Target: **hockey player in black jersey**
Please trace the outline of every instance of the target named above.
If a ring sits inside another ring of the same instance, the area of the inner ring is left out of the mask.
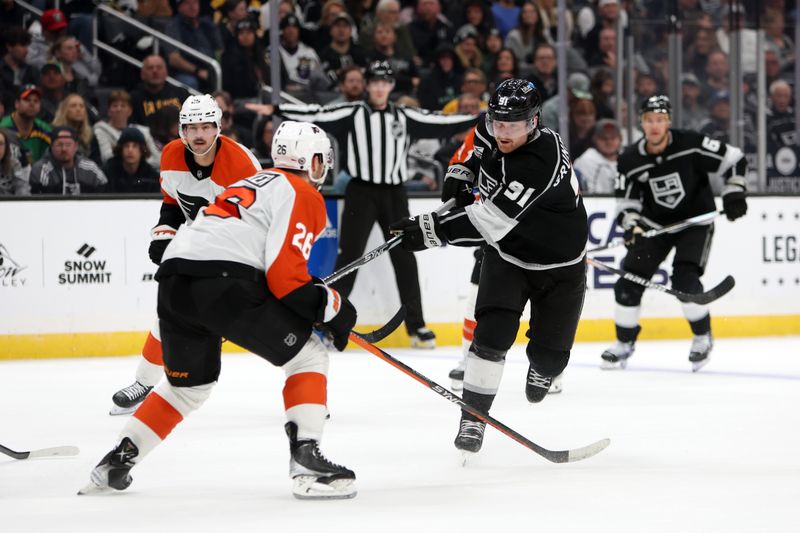
[[[670,100],[665,96],[653,96],[642,103],[640,116],[644,137],[626,149],[618,161],[617,204],[617,222],[625,231],[624,237],[628,252],[622,263],[623,269],[650,280],[671,249],[675,249],[671,279],[673,288],[690,293],[702,293],[703,287],[700,279],[705,269],[713,233],[713,222],[648,239],[637,237],[648,229],[657,228],[717,209],[708,174],[715,174],[723,179],[722,200],[725,214],[731,222],[746,214],[746,162],[743,152],[738,148],[691,131],[670,129]],[[633,353],[636,339],[641,329],[639,325],[640,305],[644,287],[621,278],[615,284],[615,318],[617,342],[602,354],[603,368],[624,368]],[[689,356],[695,372],[707,363],[713,344],[709,311],[705,305],[682,303],[683,311],[694,335]]]
[[[475,311],[477,324],[465,367],[463,400],[487,413],[498,391],[507,352],[515,340],[524,306],[530,300],[531,311],[526,352],[530,363],[525,386],[527,400],[536,404],[544,399],[555,377],[563,371],[568,362],[583,304],[585,289],[585,248],[587,237],[587,217],[568,152],[557,133],[539,126],[542,97],[534,84],[526,80],[511,79],[503,82],[490,99],[486,121],[477,124],[471,157],[449,169],[443,188],[443,201],[455,197],[458,207],[440,217],[433,213],[399,221],[393,225],[393,231],[403,234],[402,246],[415,251],[448,244],[469,246],[486,242]],[[466,452],[477,452],[482,444],[485,424],[463,410],[455,447]],[[471,189],[476,182],[482,199],[475,204]]]

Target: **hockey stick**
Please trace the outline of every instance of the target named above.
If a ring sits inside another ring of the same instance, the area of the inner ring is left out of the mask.
[[[328,285],[344,277],[382,255],[400,243],[402,239],[402,235],[396,235],[374,249],[335,272],[324,278],[323,282]],[[455,199],[449,199],[433,212],[440,214],[445,212],[452,208],[455,204]]]
[[[671,232],[676,231],[714,219],[718,216],[724,214],[723,210],[718,211],[714,211],[695,216],[663,227],[658,229],[651,229],[644,232],[638,236],[646,238],[650,238]],[[587,253],[593,253],[609,249],[618,247],[624,244],[623,240],[618,239],[601,246],[587,250]]]
[[[378,342],[383,339],[396,330],[405,319],[406,311],[405,306],[401,306],[399,310],[395,314],[385,325],[369,333],[360,333],[356,332],[356,334],[367,342],[373,344]]]
[[[675,296],[682,302],[694,303],[704,305],[714,301],[720,298],[729,292],[735,285],[735,279],[730,275],[725,278],[716,286],[705,292],[693,294],[680,291],[661,285],[657,284],[637,275],[601,262],[587,256],[587,262],[595,267],[615,274],[631,282]]]
[[[561,463],[574,462],[594,456],[606,448],[610,443],[610,439],[603,439],[585,447],[570,450],[556,451],[547,449],[533,442],[494,418],[465,402],[452,392],[429,379],[376,346],[368,342],[356,333],[351,331],[350,339],[364,349],[400,370],[446,399],[457,405],[462,409],[495,428],[499,431],[553,463]]]
[[[41,449],[23,452],[18,452],[10,449],[0,444],[0,453],[2,453],[17,460],[32,459],[44,457],[65,456],[73,456],[78,455],[79,449],[74,446],[64,446]]]

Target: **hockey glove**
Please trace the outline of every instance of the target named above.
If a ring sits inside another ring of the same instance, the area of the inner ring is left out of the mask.
[[[347,345],[350,332],[356,323],[357,319],[357,313],[353,305],[348,299],[341,296],[339,292],[322,284],[317,284],[323,291],[325,295],[324,300],[318,312],[317,320],[326,331],[331,335],[334,347],[339,351],[344,350]]]
[[[742,177],[732,177],[727,183],[722,192],[722,201],[725,214],[729,221],[733,221],[745,215],[747,211],[746,194],[746,180]]]
[[[473,204],[475,199],[472,189],[475,179],[475,175],[470,169],[463,165],[457,164],[448,167],[442,187],[442,193],[441,198],[444,203],[452,198],[456,201],[456,207],[462,207]]]
[[[643,222],[639,213],[635,211],[626,211],[620,214],[619,223],[624,229],[623,238],[625,247],[629,249],[633,247],[642,234],[649,229]]]
[[[414,217],[410,217],[396,222],[390,226],[390,232],[394,234],[398,234],[402,235],[402,239],[401,244],[403,248],[413,252],[423,250],[434,247],[442,246],[443,242],[439,235],[440,229],[438,217],[437,213],[429,213]]]
[[[160,225],[155,227],[151,231],[151,241],[149,249],[149,256],[152,262],[157,265],[161,264],[163,256],[168,245],[175,236],[177,230],[167,225]]]

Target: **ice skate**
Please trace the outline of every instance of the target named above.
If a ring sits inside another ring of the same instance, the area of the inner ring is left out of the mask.
[[[601,357],[602,359],[601,368],[605,370],[618,369],[626,369],[628,359],[633,355],[635,348],[634,342],[625,342],[617,340],[617,342],[602,353]]]
[[[562,381],[563,371],[562,373],[552,378],[552,382],[549,389],[548,394],[557,394],[561,393],[563,389],[562,385]]]
[[[548,393],[554,378],[550,377],[544,376],[535,371],[533,367],[529,365],[529,370],[527,375],[525,391],[527,400],[531,403],[538,403],[542,401]]]
[[[713,338],[710,333],[699,335],[694,335],[692,342],[688,360],[692,363],[692,372],[697,372],[709,362],[709,355],[713,347]]]
[[[122,389],[115,393],[112,398],[113,405],[109,413],[111,416],[129,414],[135,411],[148,394],[154,387],[144,385],[136,380],[133,384]]]
[[[417,349],[432,349],[436,348],[435,335],[428,327],[417,328],[417,330],[410,334],[411,343],[411,347]]]
[[[134,464],[132,460],[137,457],[139,452],[137,446],[126,436],[117,447],[110,451],[92,471],[90,477],[90,482],[77,493],[83,495],[100,492],[105,492],[111,489],[121,491],[129,487],[132,482],[132,478],[129,473]]]
[[[454,441],[455,447],[461,451],[461,465],[465,466],[468,459],[481,449],[486,425],[486,422],[471,420],[466,418],[462,415],[457,436]]]
[[[290,475],[294,481],[293,488],[293,495],[299,499],[348,499],[356,496],[355,473],[343,466],[332,463],[321,452],[318,447],[318,442],[314,440],[297,440],[297,425],[293,422],[289,422],[284,426],[290,441]]]
[[[459,361],[457,366],[449,372],[449,377],[451,380],[451,387],[453,391],[460,391],[463,389],[463,385],[465,369],[465,363],[464,359]]]

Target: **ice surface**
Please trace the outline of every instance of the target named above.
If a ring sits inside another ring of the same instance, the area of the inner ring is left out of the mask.
[[[460,416],[456,407],[374,356],[356,349],[332,356],[329,395],[330,419],[322,448],[328,457],[357,471],[359,494],[354,500],[331,502],[296,501],[291,495],[288,474],[288,446],[283,431],[282,372],[251,355],[225,355],[220,383],[205,406],[182,423],[164,443],[132,471],[134,483],[127,491],[100,496],[75,496],[94,465],[111,447],[126,418],[107,416],[112,392],[132,381],[136,358],[0,362],[0,443],[19,451],[67,444],[81,447],[79,457],[17,461],[0,455],[0,529],[3,533],[67,531],[116,533],[126,531],[410,532],[416,530],[563,532],[800,532],[800,427],[800,337],[774,339],[718,339],[709,365],[694,375],[687,360],[689,340],[641,342],[626,371],[598,370],[603,344],[577,344],[564,380],[564,392],[532,407],[524,399],[524,378],[527,365],[522,346],[512,350],[492,415],[535,442],[551,449],[572,448],[610,436],[611,446],[596,457],[574,464],[552,464],[489,427],[483,450],[463,469],[452,443]],[[388,351],[422,373],[448,387],[447,371],[456,363],[457,349],[444,348],[429,352],[393,349]]]

